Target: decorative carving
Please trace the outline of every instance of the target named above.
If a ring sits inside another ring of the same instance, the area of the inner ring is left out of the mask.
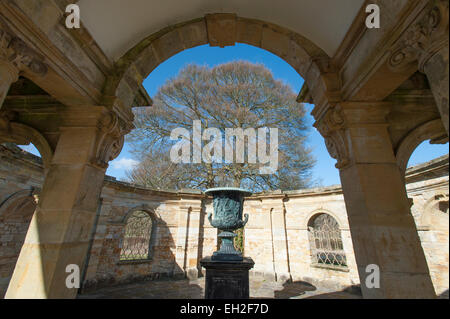
[[[394,49],[389,59],[389,66],[395,70],[400,70],[416,60],[419,64],[419,69],[422,73],[424,66],[429,59],[431,57],[442,48],[448,45],[448,32],[445,31],[448,27],[448,0],[437,0],[432,8],[415,24],[411,28],[405,32],[405,36],[399,43],[398,47]]]
[[[233,244],[233,238],[237,236],[233,231],[245,226],[248,220],[248,214],[244,214],[246,219],[242,220],[243,205],[244,197],[250,195],[251,193],[242,189],[236,188],[225,187],[223,188],[214,188],[206,190],[204,194],[211,194],[213,197],[213,204],[215,216],[212,219],[212,213],[208,214],[208,220],[212,226],[222,231],[218,236],[222,240],[220,250],[213,253],[212,260],[242,261],[243,259],[242,254],[236,250]]]
[[[321,120],[317,121],[314,125],[325,139],[325,143],[330,156],[337,160],[336,168],[340,169],[345,167],[350,164],[347,140],[345,134],[345,123],[346,125],[345,117],[340,106],[339,105],[331,107],[322,118]]]
[[[0,30],[0,60],[4,60],[10,62],[16,69],[17,67],[18,72],[27,69],[34,73],[38,75],[43,76],[47,73],[47,65],[42,62],[42,58],[33,50],[26,45],[21,39],[12,36],[4,30]]]
[[[124,119],[112,111],[108,111],[99,119],[98,126],[100,132],[94,163],[95,164],[103,168],[107,168],[109,162],[117,157],[122,149],[124,142],[124,136],[134,128],[132,122]]]

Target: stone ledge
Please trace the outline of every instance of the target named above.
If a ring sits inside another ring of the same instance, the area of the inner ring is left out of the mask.
[[[335,266],[331,265],[317,264],[311,264],[311,267],[315,268],[331,270],[343,272],[348,272],[350,271],[348,267]]]
[[[116,263],[118,265],[129,265],[140,264],[149,263],[153,261],[153,259],[151,258],[147,259],[139,260],[122,260]]]

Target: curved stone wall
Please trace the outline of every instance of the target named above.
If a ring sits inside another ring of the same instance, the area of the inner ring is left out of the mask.
[[[201,275],[200,259],[216,250],[217,242],[217,230],[209,225],[206,216],[212,209],[211,201],[198,191],[155,191],[106,177],[98,209],[85,271],[82,275],[82,289],[87,290],[102,286],[167,276],[192,278]],[[360,284],[359,280],[342,190],[339,186],[294,191],[257,194],[246,199],[244,209],[250,216],[244,235],[244,255],[254,258],[255,266],[251,274],[279,280],[306,281],[313,284],[319,282],[337,290]],[[40,159],[15,147],[0,145],[0,236],[2,243],[0,247],[0,296],[5,292],[15,264],[35,202],[44,174]],[[437,295],[448,293],[448,155],[407,170],[406,185],[412,206],[412,210]],[[330,214],[338,223],[347,267],[337,267],[315,263],[312,256],[309,223],[314,216],[321,213]],[[127,216],[138,209],[151,214],[155,224],[148,259],[137,261],[121,261],[120,256]]]

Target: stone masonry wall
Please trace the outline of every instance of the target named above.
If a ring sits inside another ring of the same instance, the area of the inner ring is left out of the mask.
[[[6,148],[0,145],[0,299],[4,296],[16,264],[17,259],[23,244],[28,227],[36,206],[34,193],[38,192],[43,180],[43,172],[40,159],[19,149],[12,149]]]
[[[194,278],[203,274],[199,263],[200,259],[213,253],[217,247],[217,230],[210,225],[206,217],[208,213],[213,211],[211,200],[198,191],[157,191],[118,181],[110,177],[106,177],[92,235],[90,253],[87,257],[85,271],[82,275],[82,290],[86,291],[103,286],[140,280],[153,279],[163,276]],[[296,191],[255,194],[245,200],[244,212],[250,215],[244,234],[244,255],[254,258],[255,266],[250,274],[280,280],[305,281],[312,284],[327,285],[337,290],[359,284],[359,280],[341,186]],[[43,180],[43,170],[38,158],[16,148],[0,146],[0,294],[5,292],[24,238],[35,204],[34,200]],[[413,212],[437,295],[448,293],[448,157],[438,159],[415,168],[408,169],[406,181],[408,194],[411,199]],[[308,223],[315,215],[322,213],[330,214],[338,223],[347,260],[347,268],[319,267],[312,262]],[[120,261],[120,253],[127,219],[135,210],[143,210],[150,214],[155,225],[150,251],[150,259],[141,261]]]

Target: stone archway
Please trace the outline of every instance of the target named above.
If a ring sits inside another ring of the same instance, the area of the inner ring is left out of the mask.
[[[14,33],[42,55],[39,59],[49,63],[38,79],[29,69],[31,65],[23,66],[28,77],[45,84],[41,87],[69,106],[100,105],[115,115],[108,120],[100,112],[87,124],[84,119],[58,124],[61,132],[50,172],[44,186],[42,199],[37,216],[53,216],[45,219],[37,217],[35,230],[29,233],[30,243],[22,254],[22,265],[50,244],[56,249],[41,256],[42,263],[33,263],[31,268],[19,267],[10,297],[42,296],[47,297],[73,297],[74,293],[62,286],[63,263],[82,263],[86,250],[89,228],[93,222],[91,217],[96,207],[107,163],[120,151],[127,126],[119,124],[118,117],[128,124],[132,121],[130,107],[143,91],[138,89],[149,70],[181,50],[201,44],[223,46],[241,42],[258,46],[276,54],[293,66],[304,78],[316,106],[314,113],[319,131],[325,137],[329,153],[338,160],[354,243],[362,281],[365,265],[375,263],[382,265],[383,289],[363,291],[365,297],[386,298],[433,296],[424,257],[411,219],[409,206],[385,119],[387,110],[380,101],[419,68],[427,74],[444,122],[448,127],[448,46],[440,46],[448,43],[448,1],[423,1],[392,5],[388,2],[381,2],[383,8],[392,12],[386,29],[367,31],[360,18],[343,41],[338,66],[314,44],[297,34],[270,23],[239,17],[233,14],[216,14],[174,25],[149,36],[112,65],[104,62],[102,51],[93,38],[85,33],[67,32],[61,25],[61,12],[58,7],[65,4],[67,0],[36,1],[31,5],[10,1],[0,4],[1,16],[5,16]],[[3,87],[9,87],[14,76],[7,76]],[[64,223],[63,231],[53,227],[53,223]],[[67,110],[71,115],[78,114],[79,108]],[[403,59],[407,63],[406,70],[401,71]],[[40,234],[39,242],[31,241]],[[23,55],[30,60],[34,54]],[[54,111],[60,118],[62,111]],[[49,267],[40,273],[43,265]],[[384,246],[396,248],[388,251]],[[73,191],[67,196],[67,188]],[[269,18],[274,15],[267,11]]]
[[[278,56],[294,68],[305,81],[311,89],[310,93],[316,103],[320,103],[325,100],[331,101],[336,100],[340,86],[340,82],[328,55],[321,49],[309,40],[295,32],[271,23],[258,20],[239,17],[234,14],[222,13],[220,14],[209,14],[204,17],[184,22],[168,27],[148,36],[132,48],[116,62],[115,73],[107,79],[104,91],[104,95],[118,97],[126,105],[131,105],[138,98],[139,87],[144,79],[160,64],[183,50],[206,44],[222,47],[242,43],[247,44],[264,49]]]
[[[432,144],[436,139],[440,140],[443,139],[449,141],[447,136],[442,136],[444,129],[441,119],[437,119],[425,123],[416,128],[407,135],[400,143],[395,152],[397,163],[400,169],[402,174],[405,174],[408,162],[415,149],[424,141],[429,140]],[[436,141],[440,143],[442,141]]]

